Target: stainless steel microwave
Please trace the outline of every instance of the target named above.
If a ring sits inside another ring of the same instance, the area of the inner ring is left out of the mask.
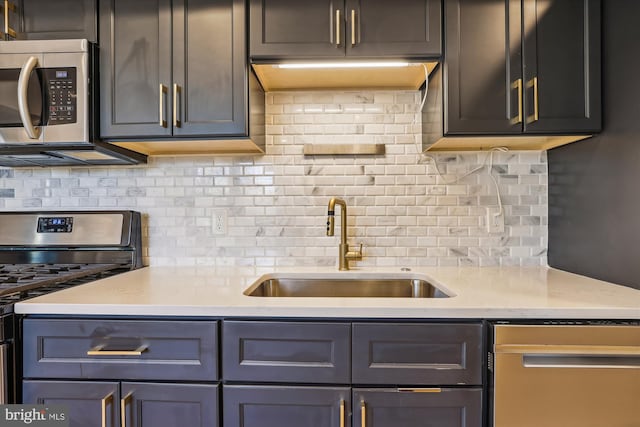
[[[146,156],[97,141],[97,116],[96,75],[97,47],[86,40],[31,40],[27,41],[0,41],[0,166],[44,166],[100,164],[133,164],[146,162]]]

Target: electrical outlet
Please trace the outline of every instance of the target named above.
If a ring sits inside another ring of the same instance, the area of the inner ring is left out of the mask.
[[[504,221],[504,214],[499,212],[497,208],[487,208],[486,224],[487,233],[494,234],[500,233],[504,233],[505,226]]]
[[[213,211],[213,235],[227,235],[227,211],[224,209],[217,209]]]

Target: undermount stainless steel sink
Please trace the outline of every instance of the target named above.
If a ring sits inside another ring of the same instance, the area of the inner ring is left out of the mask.
[[[246,290],[244,294],[248,296],[259,297],[344,297],[367,298],[446,298],[451,297],[440,289],[423,279],[409,277],[395,278],[363,277],[353,278],[319,277],[307,278],[301,277],[273,276],[268,278],[260,280]]]

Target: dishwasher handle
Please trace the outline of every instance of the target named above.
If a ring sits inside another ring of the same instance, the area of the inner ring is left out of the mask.
[[[527,368],[601,368],[624,369],[640,369],[640,347],[636,346],[583,345],[531,345],[509,344],[500,344],[495,346],[495,354],[522,354],[522,365]]]

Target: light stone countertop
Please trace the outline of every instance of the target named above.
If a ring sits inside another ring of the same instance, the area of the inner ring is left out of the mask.
[[[265,274],[285,274],[303,277],[313,276],[334,277],[372,275],[378,277],[398,275],[401,268],[365,268],[340,273],[334,268],[262,268],[160,267],[152,266],[39,297],[16,304],[15,313],[58,315],[264,317],[359,318],[404,318],[427,319],[433,318],[540,319],[640,319],[640,290],[625,287],[546,267],[447,267],[429,268],[413,267],[409,274],[413,277],[426,279],[453,297],[446,298],[265,298],[244,296],[243,291]]]

